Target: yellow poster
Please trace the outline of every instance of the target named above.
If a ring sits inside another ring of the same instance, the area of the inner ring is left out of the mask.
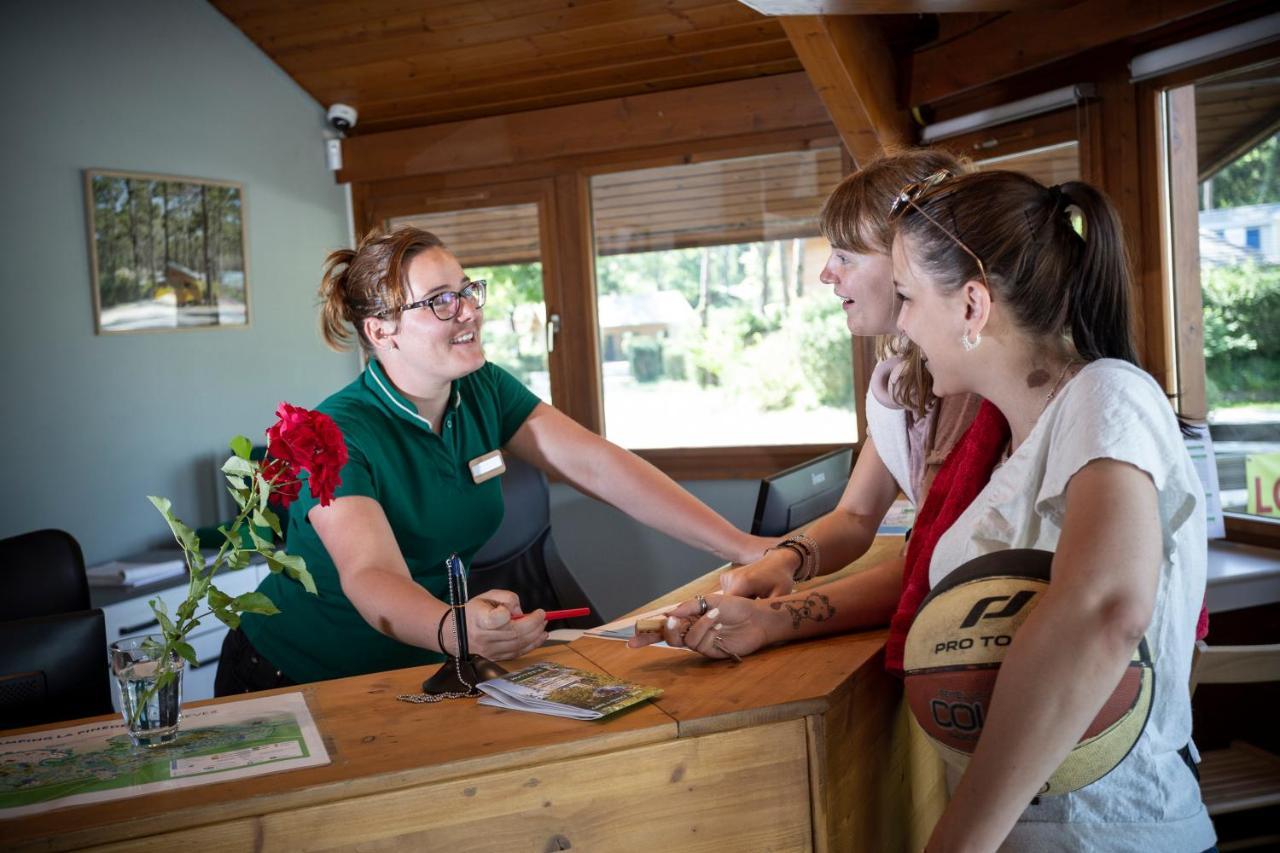
[[[1248,487],[1247,512],[1256,515],[1280,517],[1280,452],[1246,455],[1245,465],[1246,481]]]

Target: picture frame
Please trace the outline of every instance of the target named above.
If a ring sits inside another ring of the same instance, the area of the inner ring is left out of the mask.
[[[250,327],[250,307],[246,208],[243,186],[237,182],[202,178],[100,169],[83,170],[95,328],[97,335]]]

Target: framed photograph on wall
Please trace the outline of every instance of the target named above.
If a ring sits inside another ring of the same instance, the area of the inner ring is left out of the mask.
[[[89,169],[84,172],[96,333],[106,334],[249,326],[248,276],[244,196],[240,183],[195,178]]]

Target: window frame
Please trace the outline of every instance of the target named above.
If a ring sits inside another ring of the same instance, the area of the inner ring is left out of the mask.
[[[507,180],[495,181],[493,169],[474,169],[353,182],[352,191],[353,216],[361,234],[396,216],[538,201],[545,302],[548,314],[560,314],[562,324],[549,360],[553,400],[558,408],[595,433],[603,435],[604,413],[594,268],[595,250],[589,180],[597,175],[655,167],[841,146],[834,129],[829,125],[770,131],[589,154],[577,157],[517,165],[502,171]],[[800,443],[762,446],[638,448],[632,451],[677,480],[757,479],[844,446],[860,447],[851,434],[848,444]],[[870,371],[875,362],[874,341],[851,336],[850,357],[854,372],[855,422],[858,437],[866,435],[865,398]],[[845,152],[843,174],[848,174],[854,166]]]
[[[1159,222],[1160,281],[1158,294],[1146,294],[1145,305],[1157,304],[1162,312],[1159,334],[1147,336],[1148,347],[1157,346],[1168,366],[1162,383],[1182,414],[1200,421],[1207,417],[1206,378],[1203,332],[1203,310],[1198,251],[1198,179],[1188,187],[1185,179],[1188,168],[1196,179],[1195,145],[1180,145],[1186,139],[1195,140],[1194,85],[1211,79],[1275,61],[1275,46],[1267,44],[1201,62],[1132,84],[1139,109],[1141,137],[1159,153],[1155,161],[1160,174],[1154,186],[1144,187],[1142,211]],[[1280,548],[1280,519],[1270,520],[1241,513],[1223,512],[1226,540],[1271,548]],[[1172,196],[1180,190],[1183,197]]]

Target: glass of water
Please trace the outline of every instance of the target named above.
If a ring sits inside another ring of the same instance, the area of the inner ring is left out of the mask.
[[[134,745],[152,747],[172,742],[178,733],[181,716],[181,690],[184,661],[175,654],[167,662],[159,659],[164,639],[159,634],[120,640],[111,644],[110,650],[112,670],[119,688],[122,713]],[[166,682],[157,688],[157,681]],[[164,677],[166,673],[172,673],[171,677]]]

